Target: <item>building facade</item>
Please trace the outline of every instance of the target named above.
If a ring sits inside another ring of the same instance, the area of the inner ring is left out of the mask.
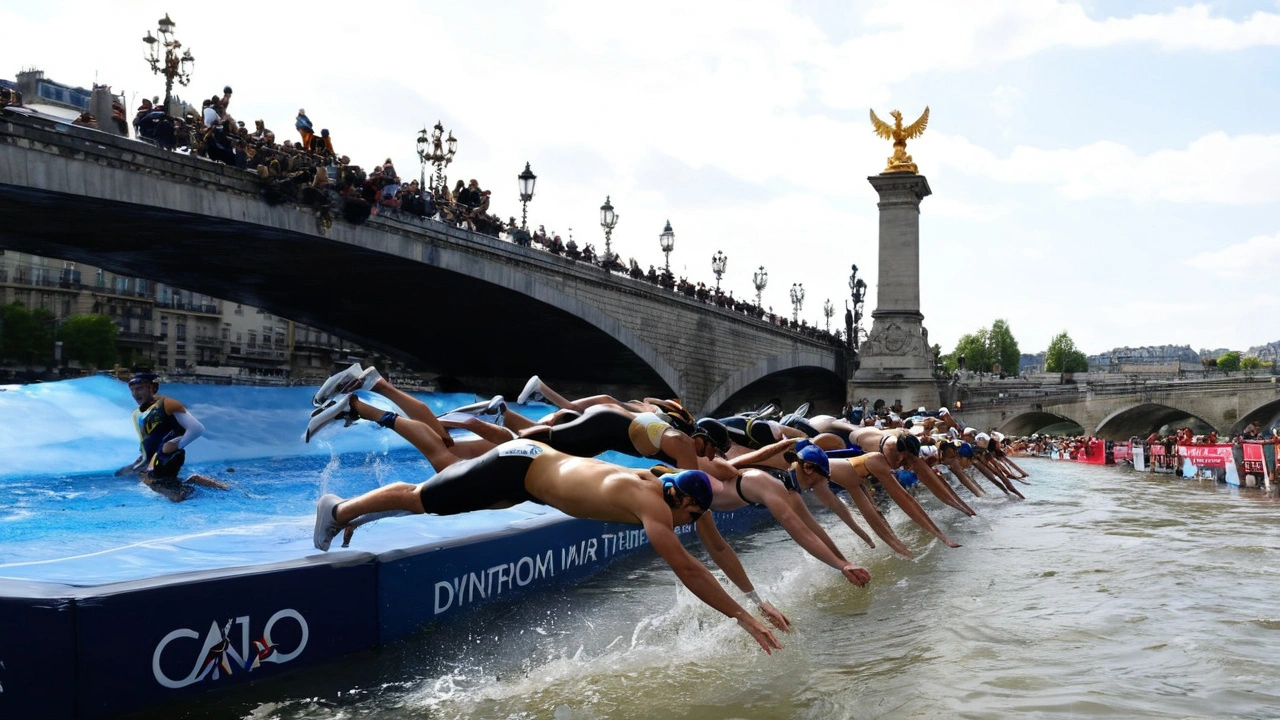
[[[44,308],[59,322],[74,315],[103,315],[111,318],[117,326],[117,347],[121,366],[149,366],[167,374],[259,378],[308,383],[325,378],[338,365],[366,355],[366,350],[336,335],[302,325],[257,308],[94,267],[35,255],[0,250],[0,304],[21,303],[28,309]]]

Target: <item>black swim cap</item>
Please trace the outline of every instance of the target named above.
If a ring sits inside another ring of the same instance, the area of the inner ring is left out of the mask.
[[[702,434],[706,436],[710,443],[723,453],[727,453],[730,449],[732,444],[728,429],[725,425],[713,418],[702,418],[697,421],[696,425]]]
[[[158,384],[158,376],[156,373],[148,371],[140,371],[134,373],[130,380],[128,382],[129,385],[144,383],[151,384]]]
[[[898,450],[911,455],[919,456],[920,452],[921,444],[918,438],[913,435],[908,435],[899,436],[896,445]]]

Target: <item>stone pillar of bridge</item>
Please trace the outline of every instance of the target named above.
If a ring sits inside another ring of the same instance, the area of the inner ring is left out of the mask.
[[[879,258],[876,307],[872,314],[873,321],[868,338],[860,347],[860,366],[854,376],[850,389],[852,398],[882,399],[890,406],[899,401],[907,410],[922,406],[937,408],[940,397],[933,375],[932,355],[920,308],[919,265],[920,261],[919,204],[931,191],[926,177],[913,173],[886,173],[867,178],[879,195]]]

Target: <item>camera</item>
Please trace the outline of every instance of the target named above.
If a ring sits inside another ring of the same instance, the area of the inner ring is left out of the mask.
[[[232,88],[229,86],[224,86],[224,94],[232,94]]]

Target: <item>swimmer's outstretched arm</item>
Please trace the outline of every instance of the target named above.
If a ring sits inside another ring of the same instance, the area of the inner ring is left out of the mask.
[[[223,490],[228,490],[232,486],[228,483],[224,482],[202,475],[194,474],[185,479],[188,483],[205,487]]]
[[[797,442],[796,438],[785,438],[785,439],[735,457],[728,462],[735,467],[740,468],[746,466],[760,464],[794,447]]]
[[[857,523],[847,505],[836,496],[825,483],[821,482],[814,486],[814,494],[822,503],[836,514],[853,532],[861,538],[871,547],[875,547],[874,543],[870,537]]]
[[[879,510],[868,493],[866,485],[859,481],[855,480],[850,484],[841,483],[846,489],[851,499],[875,534],[883,540],[891,549],[907,558],[912,558],[913,554],[896,534]]]
[[[876,457],[879,453],[871,453],[866,462],[865,467],[880,481],[882,486],[894,501],[917,525],[926,530],[953,549],[961,546],[950,540],[936,525],[915,499],[902,487],[897,478],[890,470],[887,463],[882,456]]]
[[[977,497],[984,497],[986,493],[976,483],[973,479],[968,476],[960,466],[958,459],[954,458],[949,461],[944,461],[944,463],[961,484]]]
[[[816,558],[841,572],[848,581],[860,587],[870,581],[870,574],[866,569],[847,560],[827,533],[811,514],[798,494],[780,488],[780,492],[767,492],[762,497],[765,505],[796,542]]]
[[[767,653],[783,647],[771,631],[733,600],[707,568],[686,551],[670,524],[670,515],[663,519],[658,512],[640,518],[652,547],[669,565],[683,584],[701,600],[709,606],[728,617],[735,619],[742,628],[748,632]]]
[[[714,562],[739,589],[750,597],[756,597],[753,585],[735,552],[719,532],[710,513],[706,513],[695,526],[701,541]],[[790,631],[789,619],[766,601],[759,601],[759,607],[773,626],[783,631]]]
[[[927,463],[917,456],[909,455],[909,463],[919,479],[930,491],[936,497],[945,504],[969,516],[977,515],[975,511],[960,499],[948,483],[943,480]]]
[[[996,477],[985,465],[980,459],[975,456],[972,460],[971,464],[981,472],[985,477],[1008,497],[1021,497],[1020,493],[1017,493],[1016,488],[1006,487],[1005,483]]]

